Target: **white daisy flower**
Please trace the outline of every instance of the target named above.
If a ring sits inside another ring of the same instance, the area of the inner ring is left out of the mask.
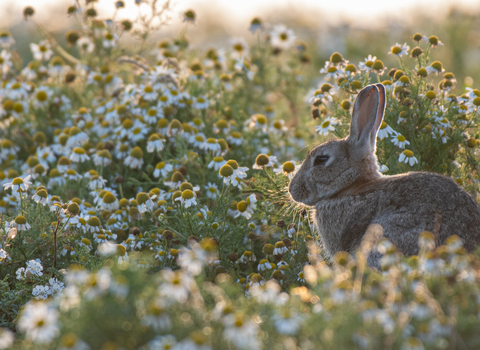
[[[164,140],[161,138],[156,134],[152,134],[149,138],[147,144],[147,151],[148,153],[159,152],[163,150],[164,148]]]
[[[227,141],[232,144],[238,146],[242,145],[243,141],[243,137],[241,133],[237,131],[232,131],[226,138]]]
[[[176,198],[175,200],[177,203],[177,201],[184,205],[186,209],[187,208],[191,206],[196,206],[197,204],[196,199],[196,195],[194,191],[188,189],[183,191],[181,196]]]
[[[392,137],[391,142],[395,144],[395,146],[400,147],[398,148],[404,149],[406,145],[409,145],[410,143],[410,142],[406,140],[404,136],[400,134],[396,135],[397,136]]]
[[[266,259],[263,259],[259,261],[258,268],[259,271],[272,270],[274,268],[274,264],[273,264]]]
[[[47,61],[52,57],[53,53],[53,52],[50,45],[46,40],[42,41],[38,44],[32,43],[30,43],[30,48],[34,57],[35,60],[42,61]]]
[[[216,199],[218,195],[218,187],[216,184],[212,183],[209,182],[206,186],[204,186],[206,189],[206,194],[207,198],[214,199]]]
[[[23,179],[19,177],[13,179],[11,183],[7,183],[3,184],[4,190],[8,190],[11,187],[13,192],[26,192],[32,183],[29,181],[31,177],[31,175],[29,175]]]
[[[280,25],[275,25],[270,33],[270,42],[273,47],[278,49],[285,50],[289,48],[294,45],[296,37],[295,33],[292,29],[288,29],[285,25],[279,24]]]
[[[216,171],[218,171],[221,167],[227,163],[224,159],[224,158],[220,156],[218,157],[214,157],[210,163],[207,165],[208,169],[212,169]]]
[[[95,45],[91,39],[87,37],[83,36],[77,40],[76,44],[79,49],[80,53],[84,54],[87,53],[92,53],[95,48]]]
[[[383,121],[381,124],[380,128],[377,135],[379,139],[383,139],[387,137],[392,134],[397,134],[387,123]]]
[[[395,45],[391,47],[390,52],[387,54],[391,54],[400,57],[408,54],[408,51],[410,48],[406,43],[402,45],[401,45],[397,43]]]
[[[411,166],[412,166],[417,163],[418,163],[418,161],[415,156],[414,158],[414,153],[410,150],[405,149],[400,155],[398,161],[401,162],[407,163]]]
[[[373,64],[377,59],[377,57],[376,56],[368,55],[368,57],[364,59],[364,62],[359,62],[359,70],[368,72],[372,71],[372,68]]]
[[[244,38],[237,38],[235,37],[230,40],[233,49],[232,52],[232,57],[237,58],[243,57],[247,57],[249,54],[249,47],[247,43]]]
[[[324,68],[320,69],[320,73],[326,74],[326,78],[331,78],[336,79],[344,75],[345,73],[342,69],[331,62],[326,60]]]
[[[134,147],[130,152],[129,156],[125,158],[124,163],[127,167],[128,166],[133,169],[139,169],[143,166],[144,162],[143,157],[143,152],[141,148],[139,147]]]
[[[334,132],[335,130],[335,126],[333,126],[338,124],[338,120],[334,119],[336,118],[329,117],[324,120],[322,124],[315,127],[316,132],[320,135],[324,135],[324,136],[328,135],[329,132]]]
[[[158,162],[155,169],[153,175],[157,178],[161,176],[164,178],[167,177],[169,172],[173,171],[173,165],[169,164],[165,162]]]
[[[83,148],[79,147],[75,147],[77,148],[74,148],[70,156],[70,158],[73,162],[78,163],[82,163],[90,159],[90,158],[86,153],[86,152]]]
[[[25,333],[26,338],[37,343],[44,344],[51,342],[60,332],[58,324],[58,319],[59,315],[57,311],[49,306],[49,304],[42,302],[28,302],[21,313],[18,320],[18,329]]]

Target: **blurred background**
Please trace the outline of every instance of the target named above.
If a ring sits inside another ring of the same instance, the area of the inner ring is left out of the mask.
[[[220,48],[230,45],[229,38],[242,36],[248,43],[256,39],[248,30],[250,21],[258,16],[267,24],[283,23],[294,30],[298,39],[307,43],[314,68],[319,69],[332,52],[338,51],[347,59],[356,64],[369,54],[376,55],[384,61],[387,67],[395,58],[387,55],[389,48],[397,42],[402,44],[406,42],[412,49],[415,45],[411,38],[416,31],[426,35],[436,35],[446,45],[435,50],[433,58],[442,62],[447,71],[453,71],[460,82],[467,76],[480,83],[480,0],[421,0],[349,1],[293,0],[178,0],[173,2],[168,22],[150,39],[152,43],[166,37],[175,36],[183,29],[183,11],[193,9],[197,15],[195,26],[189,28],[187,35],[191,46],[203,50],[212,47]],[[63,35],[66,29],[75,27],[74,17],[67,17],[66,8],[76,2],[71,0],[0,0],[0,30],[9,30],[16,41],[16,49],[25,62],[29,62],[32,56],[28,46],[30,42],[37,42],[43,39],[31,22],[25,22],[22,15],[22,9],[29,4],[35,8],[35,20],[45,26],[60,42],[66,45]],[[115,0],[98,0],[96,6],[100,18],[115,17],[123,19],[134,19],[137,15],[138,7],[133,0],[125,0],[126,8],[115,11]],[[125,35],[122,40],[133,40]],[[86,0],[80,0],[82,6]]]

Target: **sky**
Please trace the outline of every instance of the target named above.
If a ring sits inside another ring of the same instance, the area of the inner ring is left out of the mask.
[[[408,21],[408,15],[412,9],[429,13],[446,11],[451,5],[458,7],[465,7],[472,10],[480,10],[480,1],[476,0],[341,0],[243,0],[239,1],[231,0],[174,0],[174,16],[173,20],[179,22],[182,11],[192,7],[197,13],[200,22],[202,14],[213,13],[221,17],[233,27],[240,25],[244,26],[255,16],[267,15],[275,10],[292,10],[300,16],[321,14],[321,21],[327,20],[333,23],[340,21],[347,21],[361,25],[375,26],[381,24],[386,17],[405,17],[404,20]],[[35,6],[37,16],[37,20],[46,24],[49,29],[54,30],[66,23],[59,17],[63,12],[56,13],[52,21],[53,9],[60,8],[62,12],[74,0],[0,0],[0,29],[4,29],[14,25],[22,20],[21,10],[27,5]],[[102,17],[112,15],[114,0],[99,0],[97,7]],[[135,13],[134,0],[125,0],[128,6],[120,15],[124,18]],[[86,0],[80,0],[82,4]]]

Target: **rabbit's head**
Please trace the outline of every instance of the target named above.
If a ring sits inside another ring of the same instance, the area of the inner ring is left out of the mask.
[[[377,132],[382,122],[385,109],[385,88],[381,83],[365,87],[358,95],[355,102],[352,115],[349,136],[345,139],[328,141],[312,149],[304,161],[301,167],[291,181],[289,187],[290,194],[295,201],[311,206],[315,205],[318,201],[330,198],[340,193],[354,192],[355,188],[363,184],[371,182],[381,176],[378,170],[377,160],[375,154]]]

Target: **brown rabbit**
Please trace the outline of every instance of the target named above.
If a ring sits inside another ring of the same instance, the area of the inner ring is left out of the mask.
[[[423,231],[429,231],[435,234],[439,246],[451,235],[458,235],[462,240],[465,248],[469,251],[473,250],[480,241],[480,210],[474,199],[451,179],[435,173],[413,172],[392,176],[384,176],[379,172],[375,153],[377,132],[382,122],[386,104],[385,89],[381,83],[365,87],[358,95],[353,110],[349,136],[345,139],[328,141],[312,149],[289,185],[289,192],[295,201],[315,207],[316,223],[326,249],[330,256],[340,251],[354,252],[359,247],[368,226],[376,223],[383,227],[383,236],[390,240],[404,255],[414,255],[418,253],[418,236]],[[379,260],[381,256],[378,252],[372,251],[368,259],[369,265],[379,268]]]

